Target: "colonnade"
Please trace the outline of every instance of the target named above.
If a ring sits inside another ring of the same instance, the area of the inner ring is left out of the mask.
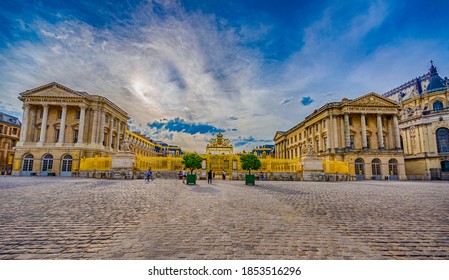
[[[64,103],[62,104],[36,103],[25,103],[23,116],[22,131],[18,145],[22,147],[25,143],[36,142],[36,146],[43,146],[48,143],[51,143],[58,147],[69,144],[80,146],[88,145],[118,151],[120,148],[120,140],[124,138],[127,126],[126,121],[120,119],[109,112],[104,108],[99,106],[90,108],[85,103],[77,104]],[[49,113],[54,110],[60,111],[60,125],[59,134],[54,142],[48,139],[47,135],[48,133],[47,128],[49,124]],[[38,142],[34,140],[31,128],[36,128],[38,124],[36,114],[42,110],[42,116],[40,120],[40,130]],[[69,120],[73,126],[78,124],[78,129],[74,131],[74,139],[68,140],[66,136],[67,124]],[[77,120],[67,119],[69,107],[75,109],[77,115]],[[87,128],[88,134],[85,134]]]
[[[376,124],[375,131],[369,129],[376,135],[377,147],[378,150],[391,149],[401,149],[400,134],[397,115],[389,113],[352,113],[354,112],[337,113],[329,112],[325,118],[321,118],[314,122],[303,125],[285,133],[283,141],[276,143],[276,158],[281,158],[290,159],[301,156],[303,146],[308,144],[312,140],[312,146],[316,152],[337,152],[353,150],[356,149],[351,142],[351,137],[358,133],[360,128],[361,149],[365,151],[372,149],[369,144],[367,139],[368,133],[367,121],[368,115],[375,116]],[[384,140],[384,131],[385,127],[388,136],[392,136],[392,144],[387,146]],[[355,129],[351,125],[351,121],[354,122],[358,117],[360,121],[360,125],[355,132],[350,132]],[[297,150],[301,151],[298,154]]]

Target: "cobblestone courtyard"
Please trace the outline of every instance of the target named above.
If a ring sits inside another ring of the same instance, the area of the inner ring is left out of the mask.
[[[245,186],[243,181],[216,181],[210,186],[205,180],[194,186],[188,186],[177,180],[157,180],[147,184],[143,180],[125,181],[61,178],[0,177],[0,259],[449,259],[449,182],[399,182],[377,181],[323,183],[301,182],[258,182],[257,186]]]

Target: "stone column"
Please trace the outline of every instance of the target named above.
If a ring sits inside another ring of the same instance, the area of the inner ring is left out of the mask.
[[[349,115],[350,114],[346,113],[344,115],[344,129],[345,143],[345,147],[348,148],[350,147],[350,136],[349,119]]]
[[[401,148],[400,139],[400,134],[398,122],[398,119],[396,115],[393,116],[393,121],[394,139],[394,144],[396,149],[400,149]]]
[[[62,145],[65,141],[64,142],[65,131],[67,112],[67,104],[62,104],[61,107],[62,107],[62,111],[60,127],[58,143],[57,142],[56,146],[62,146]]]
[[[80,115],[79,126],[77,143],[80,144],[84,143],[83,142],[84,133],[85,119],[86,106],[87,107],[85,104],[81,104],[80,107]]]
[[[339,139],[338,122],[338,117],[335,115],[334,115],[332,127],[333,135],[334,144],[333,145],[335,150],[338,149],[340,144]]]
[[[378,137],[378,141],[379,149],[384,149],[383,131],[382,128],[382,116],[381,114],[377,114],[377,125]]]
[[[332,130],[333,124],[333,116],[331,115],[329,115],[327,123],[327,148],[331,150],[334,148],[333,145],[333,138],[332,140],[333,134]]]
[[[98,110],[96,109],[97,108],[93,109],[93,119],[92,123],[91,140],[91,144],[95,144],[97,139],[96,135],[97,133],[98,114]]]
[[[116,146],[115,150],[119,151],[120,149],[119,150],[120,146],[120,136],[121,130],[120,125],[121,125],[120,121],[118,121],[117,126],[117,133],[116,142]]]
[[[366,122],[365,115],[363,112],[361,115],[361,126],[362,132],[361,130],[362,143],[362,147],[363,149],[367,148],[368,144],[367,146],[366,128]]]
[[[29,104],[25,104],[24,107],[24,111],[22,120],[22,124],[20,136],[20,140],[19,140],[23,146],[23,143],[27,141],[27,133],[28,135],[27,129],[28,131],[29,118],[30,106]]]
[[[103,137],[105,137],[104,133],[105,119],[105,113],[103,110],[101,113],[100,123],[101,121],[100,126],[100,146],[105,146],[103,145],[105,138]]]
[[[109,128],[109,144],[108,146],[111,150],[112,148],[113,132],[113,118],[111,115],[110,119]]]
[[[44,107],[42,122],[41,127],[40,138],[38,144],[39,146],[43,146],[43,145],[45,142],[47,126],[48,117],[49,109],[49,105],[47,104],[43,104],[43,109]]]
[[[31,124],[29,127],[27,135],[24,137],[29,139],[27,140],[34,143],[36,138],[35,131],[35,127],[37,111],[36,107],[30,106],[29,115],[28,114],[29,119],[28,123]]]

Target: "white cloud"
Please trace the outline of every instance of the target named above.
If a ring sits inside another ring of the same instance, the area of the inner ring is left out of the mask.
[[[359,15],[337,6],[325,9],[314,22],[304,28],[303,45],[285,61],[267,62],[259,49],[245,46],[245,39],[256,40],[269,34],[271,26],[262,24],[255,27],[242,25],[241,29],[225,28],[222,20],[211,15],[185,12],[176,0],[168,1],[146,1],[127,19],[116,18],[116,24],[101,28],[94,27],[73,18],[64,19],[61,14],[57,25],[40,19],[19,24],[28,31],[37,30],[38,41],[21,41],[6,49],[0,50],[0,71],[2,75],[0,109],[13,108],[9,112],[21,112],[22,103],[16,98],[20,92],[54,81],[74,89],[105,96],[129,113],[133,120],[133,125],[146,133],[155,133],[147,129],[146,124],[163,118],[169,120],[180,118],[190,123],[206,123],[226,130],[225,137],[232,139],[244,139],[267,140],[272,139],[276,131],[289,129],[318,107],[329,101],[339,101],[343,97],[355,97],[370,91],[386,90],[421,74],[428,69],[428,60],[435,59],[439,72],[449,76],[449,67],[444,64],[449,49],[447,40],[434,40],[422,41],[408,37],[386,46],[373,46],[374,50],[366,55],[360,48],[365,39],[390,16],[390,8],[386,1],[374,1]],[[180,145],[190,150],[202,151],[211,135],[205,134],[192,135],[180,132],[160,131],[150,137]],[[299,101],[307,95],[316,102],[305,107]]]
[[[256,137],[271,138],[271,132],[257,131],[258,120],[246,118],[241,124],[237,119],[230,124],[228,116],[239,116],[252,112],[269,111],[270,103],[260,102],[270,100],[269,92],[255,90],[260,78],[259,73],[261,66],[257,51],[248,50],[239,45],[240,37],[231,30],[218,30],[212,17],[199,14],[187,14],[178,6],[177,1],[158,1],[159,3],[149,2],[149,6],[159,4],[171,10],[171,14],[160,16],[147,7],[146,14],[135,14],[132,21],[105,29],[99,29],[72,19],[67,19],[56,24],[52,24],[39,19],[32,24],[43,42],[22,42],[1,55],[2,66],[0,66],[2,73],[7,73],[3,78],[11,83],[1,88],[10,92],[10,102],[14,101],[15,108],[21,106],[17,99],[17,94],[25,90],[55,81],[74,89],[105,96],[129,113],[135,124],[145,124],[161,118],[173,119],[179,117],[192,122],[205,122],[215,126],[230,129],[240,126],[243,130],[227,132],[229,138],[236,137],[242,133],[244,138],[252,134]],[[194,138],[176,132],[172,137],[172,142],[187,148],[205,146],[204,138]]]

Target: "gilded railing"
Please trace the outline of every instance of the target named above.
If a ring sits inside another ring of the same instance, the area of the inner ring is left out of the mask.
[[[135,169],[143,171],[151,168],[156,171],[159,170],[178,171],[183,169],[182,158],[169,156],[165,157],[148,157],[136,155]],[[206,161],[203,167],[207,170],[213,169],[216,173],[224,170],[228,172],[235,170],[243,172],[238,155],[220,155],[204,154],[200,156]],[[302,165],[300,159],[287,159],[261,158],[262,167],[256,172],[302,172]],[[79,171],[106,171],[110,170],[112,163],[112,157],[96,157],[92,158],[81,158]],[[323,167],[324,173],[331,174],[354,174],[354,167],[347,162],[327,160],[323,160]]]
[[[144,170],[148,170],[151,166],[152,170],[182,170],[183,168],[182,162],[182,158],[178,157],[166,156],[168,157],[148,157],[144,156],[136,155],[136,164],[135,168],[142,171]]]
[[[348,162],[337,161],[327,160],[323,160],[323,167],[324,173],[331,174],[354,174],[354,167],[350,166]]]
[[[79,171],[109,171],[111,168],[112,162],[112,158],[110,157],[96,157],[92,158],[81,158],[80,160],[80,164]]]

